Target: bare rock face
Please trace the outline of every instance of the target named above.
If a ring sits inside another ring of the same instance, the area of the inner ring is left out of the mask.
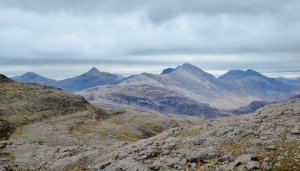
[[[240,167],[244,168],[247,168],[247,170],[255,170],[260,168],[260,163],[256,161],[254,160],[256,160],[252,155],[248,154],[244,154],[244,155],[239,156],[235,161],[229,164],[226,168],[226,170],[235,170],[233,169],[237,167],[242,168]]]
[[[138,171],[150,171],[150,169],[142,165],[138,162],[134,160],[130,159],[125,159],[121,160],[117,160],[111,163],[102,170],[107,171],[118,171],[120,170],[129,171],[133,170]]]
[[[208,160],[214,159],[219,157],[219,152],[216,148],[210,147],[206,147],[208,148],[203,148],[199,150],[195,151],[192,152],[188,154],[188,156],[187,160],[190,162],[195,162],[199,161]]]
[[[300,123],[299,122],[295,125],[293,125],[295,126],[291,128],[290,132],[293,134],[300,134]]]
[[[158,135],[145,140],[141,140],[124,147],[116,151],[127,153],[121,159],[128,159],[133,160],[143,167],[155,170],[248,170],[263,170],[274,169],[283,170],[289,168],[296,170],[300,168],[299,159],[294,157],[299,155],[300,143],[298,133],[298,125],[300,109],[300,100],[296,101],[291,101],[280,104],[270,105],[250,115],[246,115],[242,117],[233,117],[207,121],[207,124],[186,128],[176,128],[168,130]],[[112,156],[109,161],[114,163],[116,159]]]

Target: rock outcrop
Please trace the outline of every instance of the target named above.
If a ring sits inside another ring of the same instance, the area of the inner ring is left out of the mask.
[[[300,140],[299,128],[300,114],[300,100],[292,100],[285,103],[269,105],[258,111],[252,114],[241,117],[233,117],[207,121],[205,124],[188,128],[174,128],[148,139],[139,141],[119,149],[112,153],[109,160],[102,159],[106,165],[102,165],[102,170],[106,170],[120,165],[123,161],[130,160],[127,165],[138,165],[141,170],[151,169],[154,170],[298,170],[300,167],[299,163],[300,159]],[[128,166],[119,168],[126,170]]]

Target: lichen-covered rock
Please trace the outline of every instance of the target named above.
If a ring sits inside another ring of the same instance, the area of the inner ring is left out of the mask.
[[[150,169],[142,165],[136,161],[132,159],[128,158],[129,159],[118,160],[114,161],[104,168],[102,169],[105,171],[150,171]]]
[[[255,161],[255,157],[251,156],[253,155],[248,154],[244,154],[244,155],[239,156],[235,161],[229,164],[226,168],[226,170],[230,171],[235,170],[233,169],[238,166],[242,166],[246,165],[244,166],[249,170],[259,169],[260,167],[260,166],[259,162]]]
[[[208,160],[218,158],[220,154],[218,150],[216,148],[212,147],[206,147],[208,148],[203,148],[199,150],[191,152],[188,156],[187,160],[190,162],[196,162],[202,160]]]

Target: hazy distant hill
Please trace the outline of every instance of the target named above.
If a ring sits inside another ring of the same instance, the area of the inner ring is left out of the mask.
[[[92,68],[87,72],[81,75],[72,78],[68,78],[63,80],[56,81],[31,72],[25,73],[24,75],[20,76],[13,77],[12,79],[18,82],[27,83],[37,83],[43,85],[53,86],[67,91],[72,92],[78,91],[101,85],[118,84],[123,78],[121,75],[113,74],[105,72],[101,72],[97,69],[96,68]]]
[[[12,79],[18,82],[25,83],[36,83],[44,85],[51,85],[56,82],[54,81],[56,80],[50,79],[45,77],[32,72],[28,72],[20,76],[12,77]]]
[[[296,94],[297,87],[286,83],[277,79],[268,77],[261,74],[253,70],[248,70],[244,71],[240,70],[232,70],[219,77],[220,81],[221,80],[229,86],[234,87],[236,92],[243,96],[248,95],[252,95],[256,97],[261,101],[268,101],[266,102],[284,100]]]
[[[295,84],[298,85],[296,84],[300,85],[300,78],[290,78],[281,77],[277,78],[278,80],[291,84]]]
[[[123,79],[121,76],[105,72],[101,72],[97,69],[96,68],[92,68],[87,72],[81,75],[71,78],[66,79],[64,80],[58,81],[53,84],[53,86],[60,88],[67,91],[73,92],[82,90],[101,85],[117,84],[118,83]]]

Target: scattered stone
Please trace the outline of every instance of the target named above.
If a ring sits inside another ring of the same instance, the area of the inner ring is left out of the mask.
[[[259,169],[260,167],[260,163],[256,161],[251,161],[247,162],[247,166],[246,164],[247,170],[249,170],[250,171]]]
[[[207,140],[204,138],[195,138],[197,139],[194,139],[190,142],[194,145],[201,145]]]
[[[161,165],[160,161],[156,161],[158,160],[154,161],[150,168],[154,170],[159,170],[161,166]]]
[[[16,144],[17,145],[22,145],[26,143],[27,142],[23,139],[21,139],[17,141]]]
[[[290,132],[293,134],[300,134],[300,123],[298,123],[292,128],[291,128]]]
[[[10,143],[7,141],[0,141],[0,149],[2,149],[6,148],[6,146]]]
[[[232,170],[236,167],[238,166],[240,167],[244,167],[245,164],[246,166],[246,167],[249,171],[250,169],[248,168],[251,168],[253,170],[258,168],[259,170],[260,163],[255,161],[256,158],[249,154],[246,154],[239,156],[236,160],[228,165],[225,170]],[[242,165],[244,166],[241,166]]]
[[[197,165],[198,164],[191,162],[193,163],[187,163],[187,167],[193,169],[195,169]]]
[[[208,148],[203,148],[197,151],[195,151],[191,152],[188,156],[188,159],[186,159],[190,162],[198,162],[200,160],[208,160],[213,159],[219,157],[219,152],[216,148],[212,147],[206,147]]]
[[[267,170],[271,170],[272,168],[272,164],[269,160],[268,162],[269,159],[265,160],[267,159],[265,159],[262,164],[262,169]]]
[[[84,124],[84,121],[80,120],[78,120],[74,122],[76,123],[74,124]]]
[[[115,160],[122,160],[127,158],[128,156],[128,154],[126,153],[119,153],[115,155]]]
[[[277,149],[275,145],[270,145],[265,148],[269,151],[273,151]]]
[[[220,162],[224,162],[232,159],[232,158],[231,154],[227,153],[222,156],[218,158],[219,163]]]
[[[105,171],[136,171],[150,171],[150,169],[142,165],[136,161],[132,159],[126,159],[122,160],[118,160],[113,162],[108,166],[103,169]]]
[[[103,169],[111,164],[110,162],[106,162],[108,163],[101,164],[97,164],[93,167],[93,171],[101,171],[99,170]]]

